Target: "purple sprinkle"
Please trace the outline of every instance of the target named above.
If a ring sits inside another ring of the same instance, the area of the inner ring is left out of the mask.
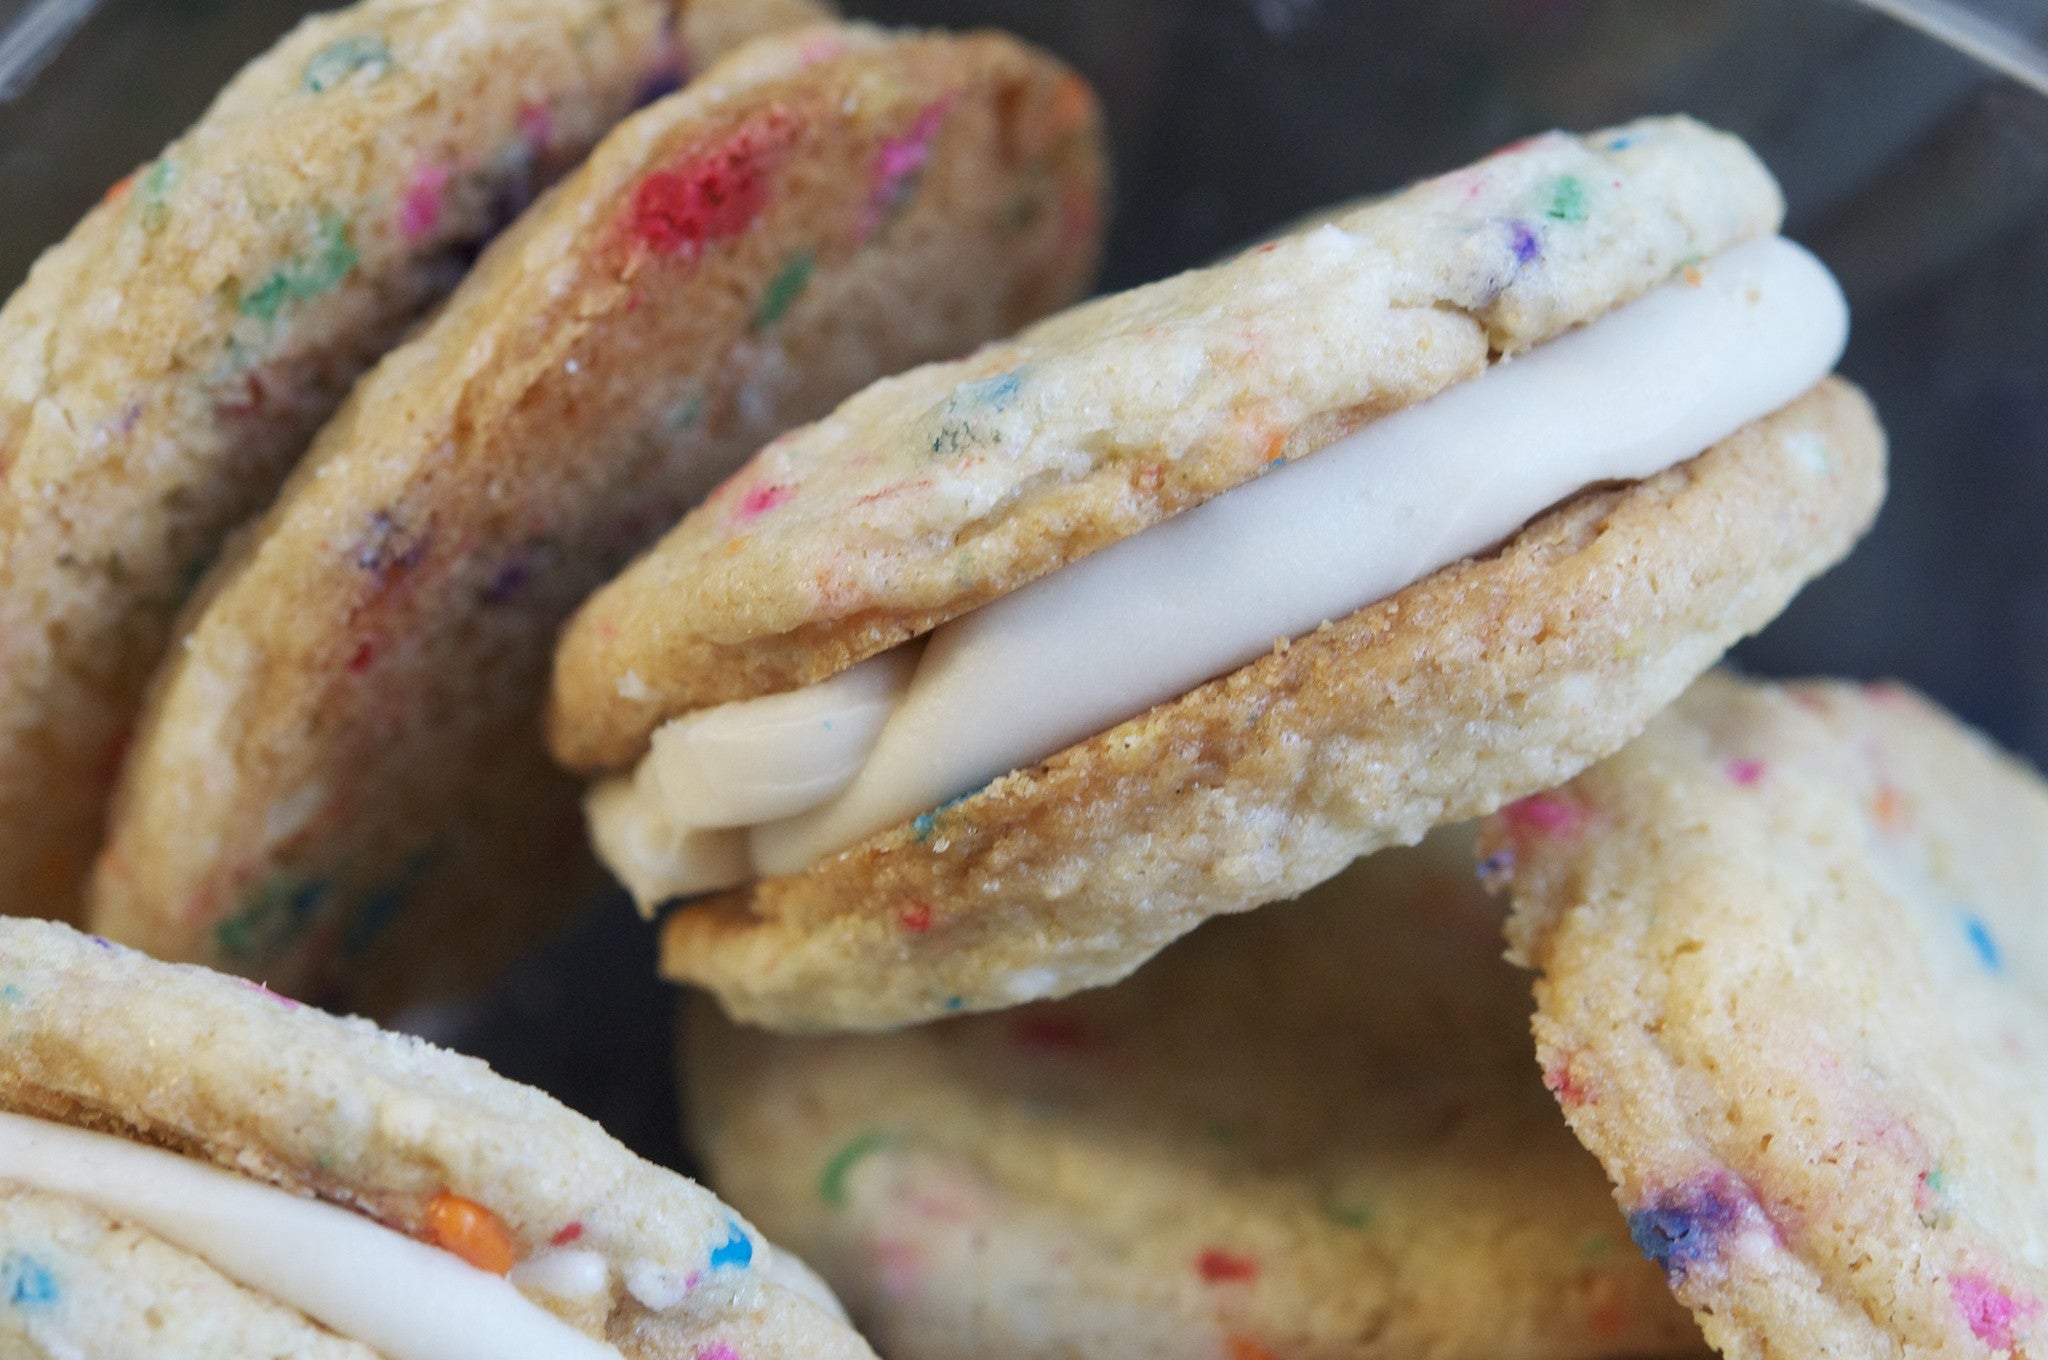
[[[523,559],[515,559],[504,566],[484,592],[482,598],[484,604],[494,606],[510,602],[523,592],[531,580],[531,571],[528,563]]]
[[[635,107],[643,107],[681,89],[685,82],[685,75],[679,59],[651,71],[643,77],[635,96]]]
[[[371,515],[365,532],[352,550],[352,558],[358,568],[374,575],[385,585],[402,576],[420,561],[426,551],[427,541],[424,537],[415,539],[408,535],[404,527],[388,511],[380,510]]]
[[[1541,257],[1542,243],[1536,232],[1525,222],[1518,220],[1511,224],[1512,247],[1518,263],[1526,266]]]

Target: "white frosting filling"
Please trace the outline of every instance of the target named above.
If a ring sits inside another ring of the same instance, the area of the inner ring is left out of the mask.
[[[589,808],[598,849],[643,904],[790,872],[1237,669],[1273,646],[1389,595],[1442,567],[1500,542],[1547,508],[1594,482],[1642,479],[1695,455],[1800,395],[1833,368],[1847,339],[1848,308],[1831,274],[1803,248],[1777,237],[1736,248],[1603,318],[1191,510],[1093,554],[935,630],[919,654],[906,647],[884,679],[851,672],[802,691],[708,709],[665,726],[639,770],[594,789]],[[691,751],[687,782],[672,776],[677,746]],[[800,733],[828,728],[839,736],[805,746]],[[800,809],[797,790],[830,790]],[[868,750],[853,737],[880,727]]]
[[[615,1348],[587,1336],[524,1297],[511,1283],[352,1211],[296,1195],[187,1157],[115,1137],[19,1115],[0,1113],[0,1178],[82,1202],[204,1258],[224,1274],[395,1360],[621,1360]],[[545,1292],[566,1294],[592,1277],[587,1265],[557,1264],[546,1269],[550,1282],[573,1286]]]

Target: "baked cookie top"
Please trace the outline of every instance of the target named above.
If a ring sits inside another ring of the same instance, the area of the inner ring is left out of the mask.
[[[1363,1357],[1632,1356],[1697,1352],[1699,1336],[1629,1244],[1592,1161],[1570,1142],[1526,1061],[1527,992],[1498,955],[1499,914],[1472,882],[1468,832],[1371,857],[1300,902],[1206,926],[1117,987],[1067,1001],[881,1036],[785,1041],[728,1026],[706,1005],[691,1012],[685,1034],[686,1112],[716,1185],[825,1272],[881,1350],[902,1360],[1096,1354],[1254,1360],[1275,1356]]]
[[[261,508],[356,376],[455,284],[481,245],[637,104],[735,43],[817,9],[806,0],[368,0],[303,23],[235,77],[193,128],[123,182],[38,264],[0,312],[0,900],[12,911],[74,915],[144,683],[165,650],[175,613],[235,524]]]
[[[1484,831],[1482,872],[1512,890],[1514,955],[1538,973],[1535,1033],[1544,1076],[1574,1130],[1607,1167],[1639,1248],[1661,1266],[1716,1348],[1729,1357],[1844,1355],[2022,1356],[2038,1350],[2048,1278],[2038,1241],[2048,1210],[2042,1150],[2048,1143],[2048,793],[2038,776],[1926,701],[1896,685],[1764,684],[1709,675],[1630,746],[1562,788],[1505,808]]]
[[[538,732],[555,631],[582,598],[764,441],[893,369],[961,352],[1073,300],[1094,272],[1104,160],[1097,106],[1084,81],[1051,57],[1001,33],[929,34],[832,24],[762,38],[617,127],[577,171],[498,239],[435,320],[366,375],[272,507],[210,573],[142,718],[92,892],[94,928],[159,954],[255,972],[288,992],[377,976],[381,991],[341,993],[382,1010],[398,993],[457,990],[596,895],[597,876],[582,849],[575,785],[549,763]]]
[[[1640,295],[1696,260],[1776,229],[1783,205],[1771,176],[1739,141],[1684,119],[1660,119],[1579,138],[1554,133],[1217,265],[1083,305],[970,357],[877,382],[824,419],[772,443],[571,621],[557,653],[549,732],[556,757],[578,770],[617,768],[639,758],[655,726],[690,709],[794,688],[822,678],[1251,478],[1276,462],[1313,453],[1380,414],[1421,400]]]
[[[692,1355],[716,1339],[746,1354],[867,1356],[866,1348],[828,1308],[806,1275],[714,1196],[692,1182],[636,1158],[592,1122],[477,1062],[371,1025],[301,1007],[255,985],[194,968],[168,965],[51,923],[0,920],[0,1109],[106,1132],[198,1158],[288,1190],[351,1208],[403,1233],[437,1241],[437,1216],[451,1196],[486,1214],[520,1261],[567,1242],[604,1257],[607,1285],[579,1304],[550,1300],[569,1322],[619,1347],[629,1359]]]

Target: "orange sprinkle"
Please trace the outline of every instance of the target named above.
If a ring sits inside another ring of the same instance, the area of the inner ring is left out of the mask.
[[[1697,265],[1686,267],[1683,273],[1684,280],[1688,285],[1696,288],[1702,285],[1706,275]]]
[[[502,1277],[509,1272],[517,1258],[511,1237],[500,1219],[485,1206],[442,1189],[430,1199],[425,1207],[424,1234],[429,1242],[454,1254],[476,1268]]]
[[[1056,136],[1071,132],[1091,120],[1095,106],[1095,100],[1088,84],[1077,76],[1069,75],[1062,80],[1054,92],[1049,120]]]
[[[1910,812],[1905,798],[1893,785],[1886,783],[1880,785],[1872,801],[1871,810],[1873,818],[1881,832],[1890,835],[1896,835],[1906,830],[1910,823]]]
[[[1255,1339],[1241,1334],[1230,1334],[1224,1339],[1230,1360],[1279,1360],[1274,1352]]]
[[[131,190],[140,171],[134,171],[117,181],[109,187],[103,196],[103,202],[113,202],[125,197]]]

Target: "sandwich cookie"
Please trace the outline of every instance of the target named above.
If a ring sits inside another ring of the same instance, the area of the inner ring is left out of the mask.
[[[342,996],[369,1009],[465,986],[596,891],[573,782],[550,764],[538,731],[557,626],[583,597],[767,438],[897,367],[963,351],[1068,301],[1086,285],[1098,251],[1103,156],[1097,106],[1082,80],[1044,54],[997,33],[947,37],[828,25],[758,40],[617,128],[577,172],[497,241],[434,322],[367,375],[274,505],[207,578],[183,644],[160,677],[127,765],[91,902],[96,929],[159,955],[245,971],[289,992]]]
[[[1621,745],[1737,638],[1761,626],[1865,529],[1882,494],[1883,436],[1861,395],[1827,375],[1845,340],[1846,307],[1824,267],[1773,233],[1781,204],[1770,176],[1740,143],[1685,120],[1657,120],[1583,138],[1551,135],[1209,268],[1086,305],[967,360],[890,378],[771,446],[576,616],[558,649],[549,730],[558,758],[605,777],[588,801],[597,846],[642,904],[712,891],[666,924],[665,971],[716,991],[735,1018],[781,1028],[884,1027],[1112,982],[1199,920],[1300,893],[1361,854],[1552,785]]]
[[[827,1289],[703,1188],[636,1158],[587,1120],[476,1062],[370,1025],[301,1008],[255,986],[198,969],[165,965],[48,922],[0,922],[0,1351],[46,1356],[467,1360],[516,1355],[545,1360],[765,1360],[769,1357],[871,1357]]]
[[[1724,1356],[2024,1356],[2042,1353],[2048,1281],[2040,1228],[2048,1219],[2048,793],[2038,776],[1924,700],[1895,685],[1765,685],[1714,674],[1702,681],[1631,746],[1563,787],[1507,807],[1486,827],[1484,871],[1512,891],[1514,956],[1538,973],[1535,1032],[1543,1073],[1576,1134],[1604,1162],[1639,1245]]]
[[[1561,1126],[1527,1060],[1527,990],[1499,957],[1500,913],[1472,881],[1468,832],[1373,856],[1293,905],[1208,925],[1114,988],[999,1015],[966,1017],[894,1035],[780,1039],[728,1025],[707,1003],[693,1010],[684,1039],[688,1121],[719,1190],[820,1268],[882,1352],[902,1360],[1023,1360],[1089,1354],[1185,1360],[1604,1357],[1701,1353],[1699,1334],[1630,1245],[1594,1165]]]
[[[691,63],[817,9],[805,0],[369,0],[307,21],[241,72],[188,133],[127,179],[40,261],[0,314],[0,896],[6,910],[76,918],[110,792],[148,677],[166,649],[175,613],[231,528],[263,505],[357,374],[454,285],[480,244],[650,92],[674,87]]]

